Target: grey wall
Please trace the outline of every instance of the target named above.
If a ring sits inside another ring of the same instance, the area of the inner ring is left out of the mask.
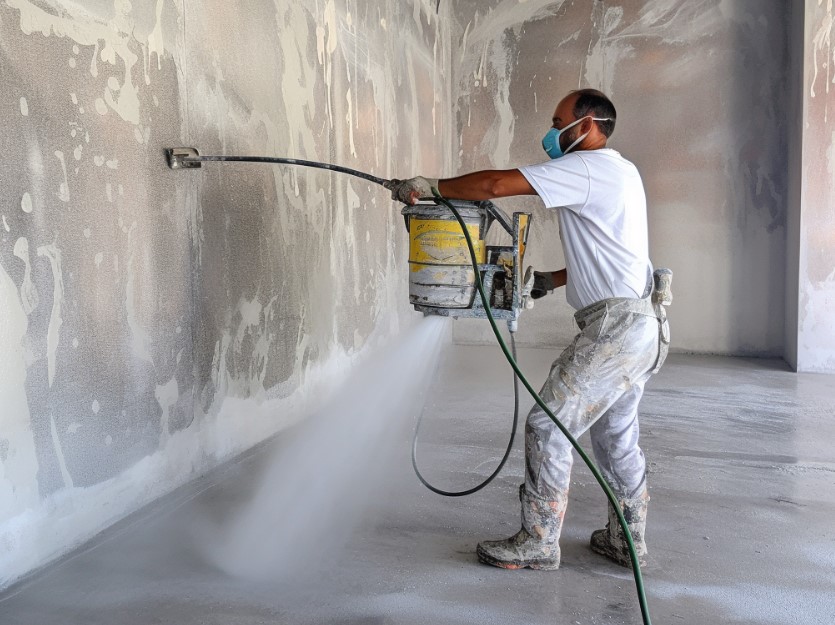
[[[787,181],[788,4],[782,0],[680,0],[490,1],[461,0],[454,2],[464,44],[454,63],[458,128],[458,171],[513,167],[546,159],[540,145],[557,102],[571,89],[594,86],[610,94],[619,112],[619,123],[610,145],[639,166],[648,197],[651,253],[654,264],[673,268],[675,301],[669,310],[674,336],[674,348],[685,351],[770,355],[782,354],[784,319]],[[529,344],[563,346],[574,333],[570,310],[561,293],[528,312],[520,324],[519,340]],[[556,219],[535,200],[501,203],[534,209],[535,219],[529,262],[539,268],[559,269],[563,266]],[[480,323],[458,323],[455,328],[456,339],[465,342],[490,340]]]
[[[790,138],[787,148],[787,201],[786,238],[786,290],[783,358],[796,371],[798,367],[798,310],[799,288],[800,236],[800,222],[803,167],[803,137],[804,129],[803,116],[805,83],[804,66],[806,53],[805,36],[805,20],[806,4],[805,0],[800,0],[791,3],[791,12],[789,24],[791,44],[789,58],[790,68],[789,77],[787,133]]]
[[[407,309],[404,227],[385,190],[324,172],[257,166],[210,166],[195,172],[171,172],[164,163],[163,147],[192,144],[204,152],[286,155],[339,162],[384,176],[445,168],[448,160],[450,33],[443,6],[439,19],[430,0],[363,2],[345,0],[299,1],[162,0],[130,3],[120,0],[9,0],[0,5],[0,81],[2,184],[0,199],[0,525],[0,586],[63,552],[125,514],[284,427],[310,409],[362,354],[415,318]]]
[[[357,360],[416,318],[406,307],[406,235],[386,192],[354,179],[305,170],[249,166],[206,166],[202,171],[172,172],[163,164],[163,147],[192,144],[205,152],[287,155],[338,162],[385,176],[452,175],[484,167],[511,167],[544,159],[539,143],[556,103],[569,89],[592,85],[612,94],[621,117],[612,145],[638,164],[647,185],[653,260],[674,269],[676,300],[670,311],[678,350],[786,355],[804,369],[834,370],[833,178],[831,6],[811,0],[802,7],[777,0],[574,0],[443,0],[404,0],[238,1],[220,0],[6,0],[0,6],[0,148],[4,157],[0,217],[0,586],[62,553],[126,514],[308,413]],[[519,338],[529,344],[562,346],[573,332],[569,307],[557,295],[524,315]],[[530,198],[501,203],[536,212],[528,262],[538,267],[561,267],[556,219]],[[456,323],[459,341],[489,341],[484,323]],[[802,98],[797,95],[790,68],[804,67]]]
[[[798,193],[794,194],[796,215],[790,243],[798,250],[797,263],[791,268],[798,272],[791,276],[799,294],[791,314],[797,325],[788,325],[790,357],[797,370],[835,372],[835,210],[835,84],[833,36],[833,3],[810,0],[805,3],[802,46],[803,74],[801,109],[802,132],[799,136],[801,173]]]

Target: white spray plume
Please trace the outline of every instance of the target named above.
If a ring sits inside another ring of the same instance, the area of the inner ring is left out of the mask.
[[[228,574],[252,580],[262,580],[301,575],[314,570],[336,556],[384,479],[385,460],[389,451],[401,441],[403,428],[421,411],[429,382],[435,372],[445,339],[448,319],[428,316],[404,335],[360,365],[328,403],[328,407],[299,425],[285,443],[276,449],[250,501],[243,503],[231,517],[218,524],[206,518],[196,519],[193,527],[200,549],[208,560]],[[401,460],[408,464],[408,455]]]

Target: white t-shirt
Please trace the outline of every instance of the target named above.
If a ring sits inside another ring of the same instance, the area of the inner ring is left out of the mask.
[[[573,152],[560,158],[519,169],[544,202],[546,207],[557,209],[567,272],[566,298],[573,308],[580,309],[604,299],[619,297],[639,298],[643,296],[652,272],[648,251],[646,198],[641,178],[635,166],[613,149],[604,149]]]

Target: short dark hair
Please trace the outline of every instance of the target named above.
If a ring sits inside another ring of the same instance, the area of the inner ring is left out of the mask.
[[[606,118],[610,121],[596,121],[597,125],[604,136],[608,138],[612,135],[616,122],[616,110],[612,102],[605,94],[598,90],[594,89],[581,89],[570,92],[577,96],[572,112],[577,119],[590,115],[594,117],[602,118]]]

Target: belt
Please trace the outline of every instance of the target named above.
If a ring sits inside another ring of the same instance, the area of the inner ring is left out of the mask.
[[[652,303],[650,296],[645,298],[609,298],[597,302],[577,311],[574,316],[576,323],[581,330],[595,320],[601,315],[606,312],[629,312],[655,318],[659,318],[661,312],[657,309],[661,307]]]

